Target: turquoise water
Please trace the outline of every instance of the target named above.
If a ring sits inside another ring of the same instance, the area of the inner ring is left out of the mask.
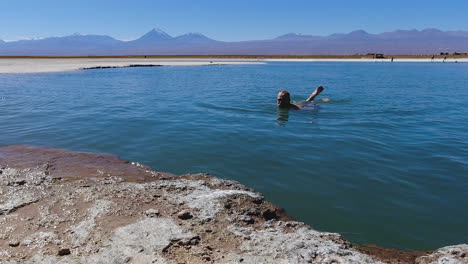
[[[468,242],[468,77],[468,64],[416,63],[283,63],[255,65],[103,69],[60,73],[0,75],[0,145],[27,143],[81,151],[113,153],[125,159],[142,162],[156,169],[177,174],[207,172],[217,176],[236,180],[263,193],[272,202],[286,209],[289,214],[319,230],[342,233],[347,239],[357,243],[371,243],[403,249],[430,249],[452,244]],[[305,100],[318,84],[325,85],[325,91],[318,98],[331,97],[331,102],[312,105],[301,111],[278,112],[275,105],[276,92],[289,89],[295,101]]]

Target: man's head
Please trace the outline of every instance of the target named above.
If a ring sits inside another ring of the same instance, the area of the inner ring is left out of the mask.
[[[277,106],[280,107],[289,107],[290,103],[290,95],[288,91],[282,90],[284,91],[280,91],[277,96]]]

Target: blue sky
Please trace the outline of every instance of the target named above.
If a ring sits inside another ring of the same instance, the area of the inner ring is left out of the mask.
[[[14,40],[26,38],[60,36],[70,35],[74,33],[108,35],[121,40],[129,40],[137,38],[153,28],[160,28],[173,36],[180,35],[189,32],[200,32],[214,39],[225,41],[267,39],[291,32],[312,35],[328,35],[334,33],[344,33],[359,29],[365,30],[371,33],[378,33],[400,29],[414,29],[437,28],[443,30],[468,30],[468,0],[405,0],[289,0],[285,1],[261,0],[132,0],[0,0],[0,40]]]

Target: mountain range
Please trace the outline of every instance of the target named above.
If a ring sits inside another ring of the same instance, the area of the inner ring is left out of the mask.
[[[154,29],[139,38],[131,41],[121,41],[108,36],[98,35],[83,35],[77,34],[61,37],[53,37],[41,39],[12,41],[8,42],[0,40],[0,55],[9,56],[22,56],[37,55],[56,56],[65,55],[81,56],[104,55],[345,55],[375,53],[382,53],[390,55],[404,54],[409,55],[421,55],[458,52],[463,53],[468,52],[468,31],[443,31],[436,29],[412,30],[398,30],[377,34],[372,34],[359,30],[344,34],[334,34],[327,36],[304,35],[292,33],[286,34],[273,39],[229,42],[218,41],[207,37],[199,33],[190,33],[174,37],[159,29]]]

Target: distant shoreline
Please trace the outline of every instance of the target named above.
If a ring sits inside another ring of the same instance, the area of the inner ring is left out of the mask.
[[[252,55],[175,55],[173,56],[91,56],[87,57],[75,56],[58,57],[52,56],[0,56],[0,74],[33,73],[61,72],[92,69],[111,68],[138,67],[169,66],[197,66],[220,65],[261,64],[269,62],[369,62],[383,63],[402,62],[449,63],[468,62],[468,56],[433,56],[402,56],[404,55],[381,58],[373,58],[369,56],[359,56],[355,55],[349,56],[288,56],[279,55],[273,56],[260,55],[256,56]]]
[[[109,56],[105,55],[101,56],[49,56],[45,55],[31,56],[4,56],[0,55],[0,59],[73,59],[77,58],[86,59],[101,59],[118,58],[122,59],[127,58],[144,59],[142,58],[151,59],[375,59],[370,55],[359,54],[357,55],[218,55],[215,54],[211,55],[129,55]],[[384,59],[391,59],[392,57],[395,59],[430,59],[434,56],[434,59],[444,59],[445,57],[448,59],[468,59],[468,55],[456,55],[450,54],[446,55],[388,55],[384,54]]]
[[[263,64],[266,62],[242,59],[220,59],[212,58],[208,59],[188,58],[155,58],[125,57],[120,58],[112,57],[50,57],[19,57],[11,58],[0,57],[0,74],[35,73],[64,72],[71,71],[95,69],[110,68],[141,67],[170,66],[199,66],[222,65],[257,64]]]

